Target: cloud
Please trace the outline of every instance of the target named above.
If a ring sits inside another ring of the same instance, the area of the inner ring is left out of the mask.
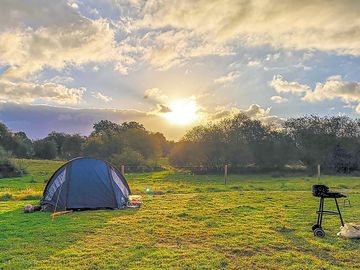
[[[172,111],[167,105],[161,104],[157,104],[157,109],[153,112],[151,112],[155,114],[168,113]]]
[[[185,0],[180,3],[172,1],[158,1],[154,0],[145,3],[142,9],[143,18],[137,23],[138,27],[150,27],[154,29],[169,27],[176,29],[184,29],[196,34],[205,40],[210,40],[214,43],[224,43],[236,40],[247,46],[270,45],[274,47],[300,50],[309,48],[347,54],[360,55],[360,43],[358,37],[360,33],[358,18],[360,6],[360,2],[351,0],[337,1],[320,0],[314,1],[299,1],[295,0],[283,1],[275,5],[270,1],[242,0],[216,0],[212,1],[202,0]]]
[[[272,87],[279,93],[291,93],[300,95],[308,92],[311,90],[310,87],[304,84],[301,84],[297,82],[289,82],[283,79],[284,78],[280,75],[275,75],[270,83],[269,83],[271,87]]]
[[[287,102],[288,101],[287,99],[280,96],[273,96],[269,99],[275,103],[279,103],[278,104]]]
[[[70,83],[74,81],[74,78],[73,78],[69,76],[56,76],[46,81],[47,82],[51,82],[59,84]]]
[[[78,4],[75,2],[69,2],[69,4],[72,8],[77,9],[79,8]]]
[[[240,73],[235,71],[232,71],[225,75],[219,77],[214,80],[214,83],[223,84],[229,83],[232,82],[240,76]]]
[[[52,82],[47,82],[42,84],[29,82],[12,82],[5,80],[0,80],[0,101],[5,102],[26,103],[30,103],[36,101],[47,101],[52,103],[61,104],[76,104],[80,102],[86,89],[84,88],[69,88],[61,84],[56,83]]]
[[[242,113],[246,115],[252,119],[256,119],[267,125],[272,125],[279,128],[284,121],[284,119],[274,115],[270,115],[271,108],[264,108],[261,106],[256,104],[252,104],[246,109],[241,109],[237,107],[226,108],[222,107],[216,108],[215,112],[207,112],[209,121],[218,121],[223,119],[229,117],[233,116],[237,114]]]
[[[260,67],[262,66],[262,62],[259,60],[251,60],[246,64],[250,67]]]
[[[113,99],[112,98],[103,94],[99,92],[92,92],[92,96],[97,99],[105,102],[109,102]]]
[[[340,75],[336,75],[328,77],[324,83],[317,83],[313,90],[307,85],[301,84],[297,82],[289,82],[285,80],[280,75],[276,75],[270,83],[270,84],[277,92],[282,93],[289,93],[298,94],[302,95],[302,100],[309,102],[317,102],[327,100],[339,99],[348,104],[357,103],[356,112],[360,113],[360,82],[344,81]]]
[[[82,65],[91,62],[111,61],[117,57],[117,53],[113,43],[114,34],[106,22],[102,20],[97,21],[86,21],[71,28],[63,28],[59,27],[53,28],[41,28],[36,30],[28,29],[15,29],[0,33],[0,63],[4,65],[11,65],[3,75],[10,78],[17,78],[27,76],[43,70],[44,66],[59,70],[63,69],[68,65]]]
[[[103,120],[109,120],[117,123],[121,123],[125,121],[136,121],[144,124],[147,129],[154,131],[159,131],[165,134],[168,139],[179,139],[185,132],[184,127],[172,126],[169,129],[169,124],[166,119],[158,115],[152,114],[150,112],[131,109],[79,109],[41,105],[20,104],[8,103],[0,103],[0,122],[5,123],[8,127],[14,131],[25,131],[32,139],[42,138],[52,131],[64,132],[73,134],[78,133],[82,135],[88,135],[91,133],[93,124],[98,121]]]
[[[144,91],[144,99],[147,99],[155,101],[162,102],[165,100],[166,100],[167,96],[163,94],[161,90],[157,88],[149,88]]]
[[[180,65],[189,60],[189,59],[212,55],[231,55],[231,50],[226,46],[209,41],[208,41],[197,36],[194,32],[182,29],[174,29],[166,31],[162,30],[158,30],[148,31],[141,40],[141,45],[144,49],[144,59],[161,70],[166,70],[176,65]]]
[[[93,62],[112,62],[126,64],[129,60],[130,56],[125,54],[131,49],[128,44],[115,42],[115,32],[106,20],[102,19],[96,20],[91,20],[82,16],[72,7],[68,5],[66,1],[57,1],[56,4],[49,2],[40,0],[23,2],[18,0],[12,0],[1,4],[0,17],[0,65],[9,65],[9,67],[2,76],[9,78],[22,78],[41,71],[46,67],[58,70],[62,70],[67,66],[78,66]]]
[[[332,76],[328,78],[324,83],[317,83],[315,88],[313,91],[309,92],[302,98],[306,101],[313,102],[325,100],[327,99],[330,100],[337,98],[342,100],[347,103],[356,102],[360,102],[360,82],[351,82],[342,80],[342,76],[336,75],[338,76]]]

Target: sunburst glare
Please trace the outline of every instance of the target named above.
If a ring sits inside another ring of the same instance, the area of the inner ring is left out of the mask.
[[[164,116],[169,122],[180,125],[186,125],[191,123],[195,121],[198,117],[198,107],[195,99],[183,99],[181,100],[176,100],[170,103],[168,106],[171,110],[170,112],[164,114]]]

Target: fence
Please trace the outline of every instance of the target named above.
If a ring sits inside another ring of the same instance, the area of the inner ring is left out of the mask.
[[[212,174],[223,175],[224,179],[224,185],[227,185],[228,181],[228,173],[237,174],[268,174],[272,177],[279,177],[284,176],[288,173],[291,174],[298,173],[302,174],[307,171],[303,169],[283,168],[271,168],[249,167],[241,167],[233,166],[226,164],[222,166],[215,166],[211,167],[203,166],[165,166],[163,167],[158,165],[152,166],[148,166],[140,165],[136,166],[132,165],[121,165],[120,170],[123,175],[126,173],[145,172],[153,172],[167,170],[176,170],[198,175],[205,174]],[[320,165],[318,163],[317,168],[317,174],[313,172],[313,175],[317,175],[318,181],[320,181],[321,171]]]
[[[184,171],[190,172],[194,174],[198,174],[217,173],[217,174],[222,173],[224,174],[224,185],[228,184],[227,183],[228,173],[228,169],[229,165],[225,164],[223,167],[209,168],[210,167],[200,166],[168,166],[167,168],[159,166],[147,166],[141,165],[137,166],[131,165],[121,165],[120,167],[120,171],[122,175],[125,175],[125,173],[130,172],[130,173],[137,172],[151,172],[160,171],[164,170],[169,169]]]

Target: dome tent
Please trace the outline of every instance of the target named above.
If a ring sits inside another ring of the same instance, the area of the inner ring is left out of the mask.
[[[72,209],[88,209],[111,208],[122,208],[126,206],[130,192],[129,187],[125,179],[117,169],[106,161],[93,158],[76,158],[68,162],[59,168],[51,177],[46,186],[41,200],[41,204],[45,210],[53,210],[60,211]]]

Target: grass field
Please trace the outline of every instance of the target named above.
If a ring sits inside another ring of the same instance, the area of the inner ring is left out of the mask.
[[[22,214],[22,207],[28,203],[37,203],[42,193],[44,182],[62,162],[33,160],[25,162],[30,174],[21,178],[0,179],[0,269],[360,269],[360,260],[359,255],[360,241],[344,240],[336,236],[340,225],[337,217],[325,216],[324,227],[327,235],[324,239],[314,238],[310,227],[316,220],[317,199],[311,196],[311,185],[318,182],[316,178],[302,177],[273,178],[269,176],[249,176],[229,175],[228,186],[224,187],[222,176],[195,176],[184,173],[168,171],[152,173],[126,175],[133,194],[144,194],[144,204],[140,209],[85,211],[59,216],[52,220],[48,213],[39,212],[31,214]],[[323,177],[321,182],[335,188],[346,191],[354,207],[342,209],[346,222],[360,221],[360,177]],[[151,189],[151,194],[146,194],[145,189]],[[332,201],[328,208],[334,209]]]

